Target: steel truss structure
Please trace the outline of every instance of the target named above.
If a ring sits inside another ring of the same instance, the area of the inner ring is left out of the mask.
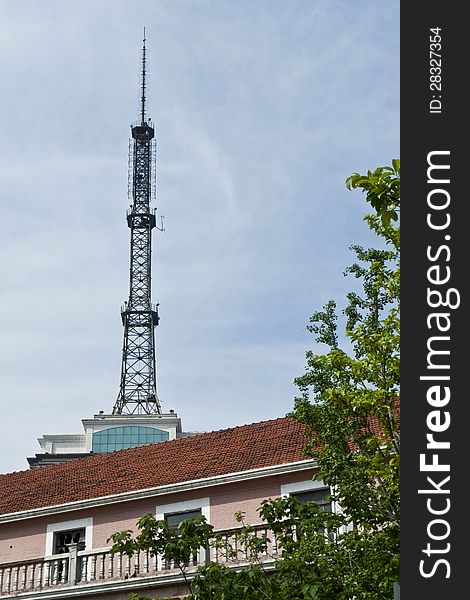
[[[152,229],[156,227],[156,209],[150,209],[150,201],[155,195],[155,130],[150,118],[146,118],[145,110],[146,74],[146,50],[144,33],[142,53],[142,70],[141,119],[131,125],[132,140],[130,144],[129,169],[129,195],[132,202],[131,208],[127,213],[127,222],[130,229],[130,277],[129,298],[122,308],[121,315],[124,331],[121,377],[119,394],[112,414],[148,414],[161,413],[156,386],[156,370],[154,330],[159,321],[158,306],[151,303],[151,241]]]

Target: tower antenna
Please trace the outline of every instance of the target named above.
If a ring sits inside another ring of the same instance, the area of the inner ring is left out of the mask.
[[[146,91],[146,41],[145,28],[144,26],[143,35],[142,58],[141,88],[141,124],[144,125],[145,121],[145,111],[146,95],[145,97]]]
[[[152,229],[156,227],[156,209],[150,209],[150,201],[155,195],[155,135],[153,123],[145,119],[146,61],[146,42],[144,29],[142,60],[141,112],[140,119],[131,125],[132,140],[130,144],[129,163],[129,198],[132,203],[127,215],[127,223],[130,230],[130,273],[129,298],[122,308],[121,315],[124,331],[120,388],[117,400],[113,409],[113,414],[160,414],[161,410],[156,387],[156,368],[154,330],[159,321],[158,306],[151,303],[151,239]]]

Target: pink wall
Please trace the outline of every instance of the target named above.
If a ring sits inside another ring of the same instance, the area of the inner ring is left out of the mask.
[[[44,556],[45,547],[46,527],[45,522],[39,524],[37,519],[24,521],[0,524],[0,563],[12,562],[22,560],[27,560],[41,556]]]
[[[307,480],[311,480],[315,471],[310,470],[290,474],[229,484],[215,488],[211,494],[211,523],[216,530],[234,527],[238,525],[234,517],[235,512],[245,512],[244,522],[253,525],[262,523],[258,510],[263,499],[280,497],[280,485]]]

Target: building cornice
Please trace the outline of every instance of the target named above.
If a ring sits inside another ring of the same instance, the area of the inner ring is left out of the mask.
[[[133,501],[173,493],[201,489],[209,487],[284,474],[311,469],[317,466],[315,461],[311,459],[294,462],[221,475],[194,480],[142,489],[70,502],[65,504],[48,506],[34,509],[21,511],[0,515],[0,523],[10,522],[57,514],[111,504]]]

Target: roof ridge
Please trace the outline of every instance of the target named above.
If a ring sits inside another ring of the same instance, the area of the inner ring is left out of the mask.
[[[201,432],[195,432],[188,436],[178,437],[173,439],[150,443],[128,448],[119,449],[104,453],[91,453],[84,456],[78,456],[70,461],[51,464],[38,467],[41,471],[55,469],[61,465],[86,461],[100,462],[105,457],[113,456],[117,458],[124,453],[140,452],[142,447],[155,446],[163,446],[191,443],[188,440],[216,434],[223,434],[240,430],[246,428],[272,423],[278,421],[293,420],[292,416],[286,415],[287,416],[268,419],[262,421],[243,424],[222,429],[218,429]],[[0,479],[4,477],[30,472],[31,468],[22,470],[5,473],[0,473]]]

